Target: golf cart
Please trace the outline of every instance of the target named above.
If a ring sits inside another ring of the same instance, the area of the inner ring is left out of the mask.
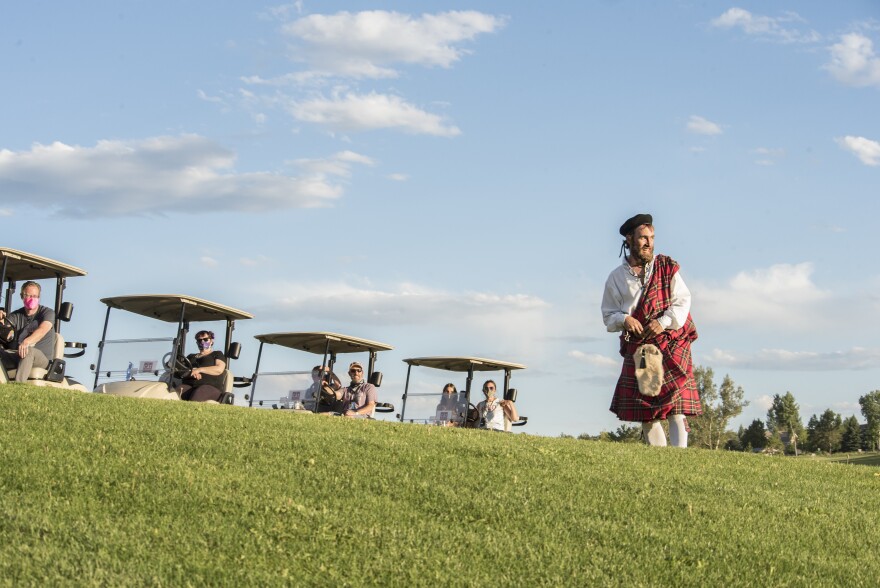
[[[498,388],[504,391],[503,399],[516,402],[517,390],[510,387],[511,374],[513,370],[524,369],[524,365],[497,360],[471,357],[423,357],[402,360],[408,364],[406,382],[399,418],[401,422],[421,423],[475,428],[480,426],[479,418],[471,392],[475,372],[488,372],[499,371],[503,372],[503,385]],[[458,388],[457,398],[446,399],[442,391],[410,392],[410,387],[412,368],[417,366],[467,374],[464,388]],[[521,416],[517,422],[511,422],[505,416],[505,430],[509,431],[511,426],[524,426],[527,422],[527,417]],[[406,417],[407,403],[409,397],[414,397],[409,406],[412,416]]]
[[[28,384],[88,391],[83,385],[66,375],[66,359],[81,357],[85,353],[86,343],[65,342],[61,334],[61,321],[68,322],[73,315],[73,303],[63,301],[63,293],[66,288],[67,278],[85,276],[84,270],[54,260],[7,248],[0,248],[0,291],[5,283],[5,298],[2,307],[8,316],[12,310],[12,298],[19,282],[34,281],[49,279],[55,279],[54,306],[50,303],[44,305],[51,306],[55,313],[55,356],[46,369],[33,367],[28,379]],[[14,381],[17,369],[7,370],[0,365],[0,384]],[[49,296],[42,296],[42,300],[49,300]]]
[[[382,343],[330,332],[281,332],[254,336],[260,343],[255,371],[251,379],[251,391],[248,397],[249,406],[268,407],[267,402],[271,402],[271,408],[291,409],[312,412],[318,412],[318,402],[308,391],[312,382],[311,375],[312,365],[305,371],[259,372],[265,344],[276,345],[323,356],[320,364],[323,373],[329,370],[332,375],[338,354],[361,353],[368,353],[364,380],[379,388],[382,381],[382,373],[374,370],[378,352],[392,350],[392,346]],[[393,412],[394,407],[386,403],[377,403],[375,412]],[[262,399],[256,400],[257,383],[261,383]]]
[[[231,342],[236,320],[250,319],[253,315],[237,309],[194,297],[178,295],[132,295],[101,299],[107,309],[97,361],[92,367],[95,373],[94,392],[129,397],[180,400],[178,391],[181,380],[192,368],[186,357],[186,343],[191,323],[224,321],[226,326],[222,349],[227,357],[227,368],[224,374],[224,386],[220,404],[234,404],[234,396],[232,390],[235,380],[229,368],[231,361],[239,357],[241,347],[239,343]],[[130,339],[107,339],[110,312],[113,308],[177,325],[173,336],[149,337]]]

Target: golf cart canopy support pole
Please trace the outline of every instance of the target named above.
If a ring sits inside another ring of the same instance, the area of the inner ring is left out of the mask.
[[[411,362],[408,366],[404,392],[402,398],[402,403],[400,417],[400,421],[404,423],[405,410],[406,406],[406,402],[408,394],[408,388],[410,380],[410,376],[412,368]]]
[[[371,349],[369,353],[368,370],[366,376],[366,381],[369,381],[373,374],[378,353],[374,350]]]
[[[319,382],[323,382],[324,374],[324,368],[328,366],[327,358],[330,353],[330,349],[331,339],[327,337],[322,362],[322,372],[320,376]],[[315,390],[315,395],[313,409],[313,414],[317,414],[321,395],[321,387]],[[335,352],[331,357],[329,366],[332,374],[333,369],[333,365],[335,362]],[[332,377],[331,379],[331,387],[332,385]]]
[[[224,348],[228,354],[232,340],[233,333],[235,329],[235,323],[234,319],[227,319],[226,323],[226,327]],[[231,360],[227,356],[226,361],[228,366]]]
[[[6,276],[8,261],[8,257],[4,256],[2,266],[2,270],[0,270],[0,289],[6,284]],[[6,296],[3,307],[8,315],[10,311],[10,303],[11,291],[10,293],[11,283],[6,291]],[[2,294],[1,290],[0,294]]]
[[[172,351],[172,356],[169,361],[172,367],[171,370],[171,377],[172,383],[174,378],[174,367],[176,366],[177,358],[182,355],[185,348],[182,339],[186,336],[183,331],[185,314],[186,304],[182,304],[178,321],[177,335],[175,338]],[[169,389],[173,386],[169,385]]]
[[[261,341],[258,351],[258,355],[255,369],[254,373],[252,377],[250,397],[248,403],[248,407],[252,407],[253,402],[255,395],[255,391],[257,383],[259,370],[263,348],[264,343],[265,342]]]
[[[66,278],[60,275],[56,274],[55,310],[55,332],[60,334],[61,320],[59,317],[61,306],[63,299],[63,292],[66,288]]]
[[[474,375],[474,366],[472,362],[468,369],[468,375],[466,381],[466,396],[467,408],[469,411],[471,404],[471,391],[472,383]]]
[[[108,305],[105,317],[101,340],[99,344],[99,352],[95,370],[95,379],[93,387],[93,391],[97,389],[100,370],[104,348],[104,344],[108,327],[109,319],[109,315],[112,307]]]

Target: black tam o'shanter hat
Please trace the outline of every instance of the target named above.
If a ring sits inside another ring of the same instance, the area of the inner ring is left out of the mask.
[[[630,218],[621,225],[619,231],[622,236],[626,236],[639,226],[647,224],[653,224],[653,220],[651,214],[638,214]]]

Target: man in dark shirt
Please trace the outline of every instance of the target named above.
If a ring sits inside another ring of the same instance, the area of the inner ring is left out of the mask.
[[[5,369],[17,369],[15,382],[26,382],[33,367],[46,369],[54,357],[55,337],[54,325],[55,315],[53,310],[39,304],[41,288],[37,282],[27,281],[22,288],[21,295],[24,307],[9,314],[8,320],[14,328],[14,333],[9,333],[9,339],[3,343],[7,347],[0,354]],[[6,318],[5,312],[0,309],[0,320]]]

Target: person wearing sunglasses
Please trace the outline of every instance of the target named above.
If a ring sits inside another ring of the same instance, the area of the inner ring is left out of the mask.
[[[187,358],[193,367],[190,373],[182,379],[181,394],[181,400],[202,402],[207,401],[219,401],[223,391],[223,375],[226,368],[226,358],[222,352],[213,350],[214,332],[203,330],[196,334],[195,339],[199,352],[188,355]]]
[[[54,357],[55,339],[55,312],[50,308],[39,304],[41,289],[40,285],[33,281],[28,281],[22,287],[21,296],[24,307],[12,312],[7,318],[4,311],[0,309],[0,319],[6,327],[3,331],[5,338],[1,357],[4,367],[9,370],[16,369],[15,382],[26,382],[33,367],[46,368]]]
[[[342,416],[357,418],[367,418],[372,417],[377,401],[377,392],[375,386],[365,381],[363,366],[358,362],[352,362],[349,367],[350,384],[341,390]]]
[[[514,402],[507,400],[499,400],[496,396],[496,383],[492,380],[487,380],[484,384],[482,390],[486,399],[477,404],[477,409],[483,423],[482,428],[497,431],[506,431],[505,422],[505,418],[511,422],[515,422],[519,420],[517,411]]]

